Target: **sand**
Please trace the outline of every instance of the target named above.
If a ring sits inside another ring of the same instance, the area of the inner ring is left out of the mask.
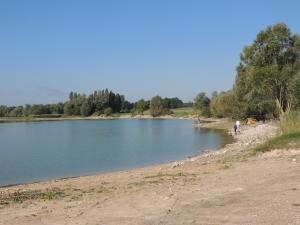
[[[202,155],[179,161],[143,168],[91,176],[49,181],[5,188],[0,188],[1,198],[7,200],[0,203],[0,224],[6,225],[21,224],[37,225],[46,224],[79,224],[94,225],[98,224],[109,225],[144,225],[208,224],[300,224],[300,151],[296,149],[277,150],[253,156],[249,155],[251,148],[276,134],[277,128],[276,124],[267,123],[249,127],[242,127],[242,133],[235,136],[235,142],[226,146],[218,151],[209,151]],[[51,200],[44,198],[12,199],[11,196],[18,196],[16,193],[26,196],[31,193],[46,193],[50,191],[57,193]],[[210,127],[216,126],[214,122],[203,125]],[[229,125],[220,121],[221,126]]]

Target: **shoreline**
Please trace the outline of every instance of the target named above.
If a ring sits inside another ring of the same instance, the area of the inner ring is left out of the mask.
[[[139,115],[135,116],[125,115],[122,115],[118,116],[99,116],[79,117],[67,117],[49,118],[45,117],[45,118],[30,118],[23,117],[17,118],[11,118],[7,117],[3,118],[0,117],[0,124],[3,123],[8,123],[27,122],[34,122],[55,121],[67,121],[88,120],[105,120],[126,119],[187,119],[196,120],[195,116],[183,117],[170,116],[170,115],[155,117],[148,115]]]
[[[1,194],[1,189],[5,189],[26,186],[35,185],[44,183],[64,181],[66,180],[90,177],[110,175],[115,173],[119,173],[140,170],[149,169],[161,166],[165,166],[174,163],[181,163],[185,161],[193,160],[197,158],[205,157],[209,154],[219,154],[225,150],[229,146],[235,144],[240,144],[238,136],[233,134],[232,128],[229,128],[229,124],[233,123],[227,119],[211,119],[211,118],[207,120],[204,119],[203,121],[209,121],[208,123],[200,124],[195,125],[194,127],[200,129],[202,128],[207,129],[215,129],[224,131],[228,136],[232,137],[232,141],[219,147],[219,148],[214,150],[210,149],[206,149],[199,153],[194,155],[188,156],[185,158],[180,160],[168,161],[163,163],[159,163],[145,166],[127,169],[123,169],[119,170],[104,172],[97,172],[86,175],[82,175],[50,179],[40,180],[37,181],[12,184],[4,185],[0,185],[0,192]],[[175,117],[174,118],[164,117],[156,118],[152,118],[146,117],[142,118],[114,118],[117,119],[180,119]],[[101,120],[97,118],[98,119],[93,118],[88,120]],[[102,120],[110,120],[111,119],[106,118]],[[183,118],[191,120],[194,118]],[[86,120],[84,119],[78,119],[81,120]],[[36,121],[39,122],[41,121]]]

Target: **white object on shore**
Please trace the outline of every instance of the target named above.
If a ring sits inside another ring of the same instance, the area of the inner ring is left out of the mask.
[[[240,129],[240,121],[238,120],[236,121],[236,125],[237,129],[236,132],[240,133],[241,132]]]

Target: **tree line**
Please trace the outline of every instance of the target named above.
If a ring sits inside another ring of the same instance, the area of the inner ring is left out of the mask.
[[[199,115],[206,116],[241,118],[253,117],[257,119],[266,119],[277,118],[284,112],[291,110],[298,110],[300,107],[300,36],[291,32],[287,25],[283,23],[278,23],[258,33],[253,43],[249,46],[245,46],[240,56],[240,61],[236,69],[237,73],[235,82],[231,90],[213,93],[210,99],[203,92],[198,94],[195,100],[194,106]]]
[[[0,105],[0,117],[27,117],[31,116],[36,117],[59,117],[63,115],[68,116],[82,116],[86,117],[89,116],[110,115],[113,113],[124,113],[143,114],[146,110],[150,110],[152,112],[151,108],[153,104],[151,105],[152,100],[147,100],[141,99],[133,103],[126,100],[124,95],[105,89],[103,90],[95,91],[91,94],[89,96],[75,92],[70,92],[68,101],[63,103],[51,104],[32,104],[34,105],[27,104],[24,106],[8,106]],[[182,100],[176,97],[172,98],[164,98],[158,97],[161,99],[162,111],[156,112],[152,115],[158,116],[163,114],[171,109],[182,107],[185,105]],[[152,99],[156,99],[156,95],[155,97]]]

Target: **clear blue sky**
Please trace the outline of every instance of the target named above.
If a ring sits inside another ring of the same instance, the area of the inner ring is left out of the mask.
[[[141,98],[149,98],[157,94],[170,97],[177,96],[186,101],[192,100],[198,92],[204,91],[209,94],[215,90],[226,90],[231,88],[235,78],[235,68],[239,61],[239,55],[244,45],[251,44],[258,32],[267,26],[279,22],[284,22],[296,33],[300,34],[300,0],[284,0],[226,1],[208,0],[204,1],[180,0],[102,0],[23,0],[0,0],[0,104],[47,103],[65,101],[70,91],[89,93],[96,89],[108,88],[125,95],[131,101]]]

